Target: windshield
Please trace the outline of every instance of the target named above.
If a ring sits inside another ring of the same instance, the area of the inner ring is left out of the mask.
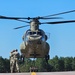
[[[39,31],[37,32],[33,32],[29,31],[25,34],[28,35],[41,35],[42,37],[43,33]]]
[[[44,41],[45,39],[45,34],[41,31],[37,31],[33,32],[31,31],[27,31],[25,35],[25,37],[24,41],[30,40],[28,38],[28,37],[32,37],[32,38],[36,37],[40,37],[41,35],[41,38],[40,39]]]

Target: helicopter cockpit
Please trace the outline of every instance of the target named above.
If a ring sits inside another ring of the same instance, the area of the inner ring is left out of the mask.
[[[45,41],[45,33],[41,30],[36,31],[32,32],[31,30],[27,30],[24,36],[23,37],[24,41],[31,41],[36,40],[34,41],[40,40]]]

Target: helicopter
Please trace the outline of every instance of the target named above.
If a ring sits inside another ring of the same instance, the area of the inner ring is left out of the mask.
[[[33,17],[13,17],[1,16],[0,14],[0,19],[5,19],[14,20],[22,22],[28,23],[29,25],[17,27],[13,29],[17,29],[25,27],[30,26],[30,30],[29,28],[24,34],[22,38],[23,40],[23,41],[20,46],[20,50],[22,55],[27,58],[45,58],[45,59],[48,64],[48,60],[50,59],[49,51],[50,53],[50,45],[47,43],[48,37],[44,31],[45,30],[40,29],[39,26],[39,25],[44,24],[58,24],[67,23],[71,23],[75,22],[75,20],[69,20],[63,21],[65,20],[61,21],[47,22],[41,22],[38,20],[43,19],[41,20],[46,19],[44,20],[51,19],[61,19],[61,17],[55,17],[55,16],[63,14],[72,13],[70,12],[75,12],[75,10],[70,10],[72,11],[68,11],[55,14],[45,16],[39,17],[41,16]],[[31,20],[29,21],[24,21],[26,20]]]
[[[21,44],[20,49],[22,54],[27,58],[46,58],[44,59],[49,60],[49,53],[50,47],[48,43],[46,42],[47,38],[47,36],[43,30],[41,29],[39,29],[39,25],[40,23],[37,18],[36,18],[32,19],[32,21],[30,23],[30,30],[29,28],[23,36],[23,41],[25,41]]]

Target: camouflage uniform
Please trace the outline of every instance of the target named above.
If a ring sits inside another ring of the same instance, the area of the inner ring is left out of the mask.
[[[12,56],[13,50],[10,54],[10,69],[12,74],[13,72],[13,62],[14,58],[13,60],[13,54]]]
[[[19,72],[19,61],[20,55],[17,50],[13,50],[13,51],[10,56],[10,67],[11,73],[15,72],[15,71]]]

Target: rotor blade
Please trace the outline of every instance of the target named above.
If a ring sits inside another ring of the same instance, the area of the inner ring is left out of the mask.
[[[75,20],[69,20],[67,21],[62,21],[50,22],[44,22],[39,24],[57,24],[66,23],[70,23],[75,22]]]
[[[14,20],[21,19],[32,19],[30,17],[24,18],[26,17],[13,17],[1,16],[0,14],[0,19],[16,19]]]
[[[16,17],[12,17],[0,16],[0,19],[8,19],[15,20],[23,22],[30,23],[30,22],[22,20],[20,20],[21,18]]]
[[[27,17],[28,18],[22,17],[12,17],[0,16],[0,19],[8,19],[15,20],[28,23],[31,23],[20,19],[29,19],[27,20],[32,19],[63,19],[60,17],[52,17],[48,18],[42,17],[31,17],[33,18]]]
[[[30,22],[18,19],[16,20],[18,21],[27,23],[31,23]]]
[[[63,14],[72,13],[70,12],[75,12],[75,10],[70,10],[72,11],[68,11],[55,14],[44,16],[42,17],[48,17],[55,16]]]
[[[37,19],[64,19],[61,17],[52,17],[48,18],[47,16],[47,18],[43,17],[37,17]]]
[[[22,26],[14,28],[15,29],[17,29],[29,26],[30,25],[25,25],[27,26]]]

